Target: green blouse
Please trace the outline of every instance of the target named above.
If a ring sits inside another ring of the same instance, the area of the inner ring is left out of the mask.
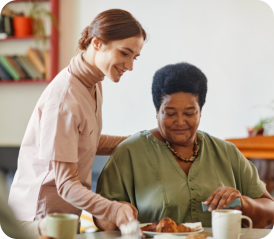
[[[152,135],[150,131],[143,131],[136,134],[119,144],[106,164],[99,178],[97,186],[97,193],[111,200],[126,201],[134,205],[139,210],[138,219],[141,223],[157,221],[167,216],[178,222],[194,222],[201,221],[204,227],[211,227],[211,213],[202,211],[201,202],[206,200],[214,191],[220,187],[225,186],[236,188],[244,195],[254,199],[262,196],[266,189],[265,185],[260,179],[254,165],[242,155],[240,151],[231,143],[214,137],[202,131],[197,131],[198,137],[198,143],[200,148],[197,157],[191,166],[188,176],[183,171],[164,142],[160,141]]]

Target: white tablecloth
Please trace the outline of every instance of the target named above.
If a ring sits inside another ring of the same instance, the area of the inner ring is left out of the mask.
[[[118,231],[113,231],[109,232],[100,232],[85,234],[80,234],[76,236],[76,239],[114,239],[121,236],[120,232]],[[252,229],[245,235],[240,237],[240,239],[259,239],[263,238],[268,235],[271,231],[271,229]],[[205,234],[209,237],[212,237],[212,228],[206,227],[205,227],[203,232],[200,233]],[[242,229],[242,232],[246,231],[248,229]]]

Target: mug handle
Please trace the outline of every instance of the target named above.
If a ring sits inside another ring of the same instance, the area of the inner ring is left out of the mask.
[[[253,222],[252,221],[249,217],[245,216],[241,216],[241,219],[245,219],[249,221],[249,227],[247,231],[241,234],[239,234],[238,238],[241,238],[239,237],[247,233],[251,230],[253,226]]]

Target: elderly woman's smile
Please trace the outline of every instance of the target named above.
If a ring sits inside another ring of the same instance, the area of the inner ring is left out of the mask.
[[[171,144],[175,147],[178,145],[184,146],[193,145],[197,129],[199,125],[201,114],[200,107],[198,101],[198,96],[191,93],[177,92],[163,97],[161,105],[159,110],[157,113],[158,124],[159,132],[163,139]]]

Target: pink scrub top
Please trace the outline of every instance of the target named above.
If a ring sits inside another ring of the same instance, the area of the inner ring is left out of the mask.
[[[81,211],[66,201],[58,195],[57,189],[55,183],[55,174],[51,162],[53,160],[70,163],[77,163],[79,180],[83,186],[89,189],[91,188],[91,169],[98,145],[102,128],[102,118],[101,116],[102,102],[101,81],[95,82],[95,87],[96,99],[93,98],[87,88],[74,76],[70,73],[68,68],[64,68],[48,86],[41,96],[33,112],[24,136],[19,153],[18,164],[18,168],[11,189],[9,197],[9,204],[12,208],[18,220],[29,221],[42,219],[47,213],[60,212],[72,213],[80,215]]]

